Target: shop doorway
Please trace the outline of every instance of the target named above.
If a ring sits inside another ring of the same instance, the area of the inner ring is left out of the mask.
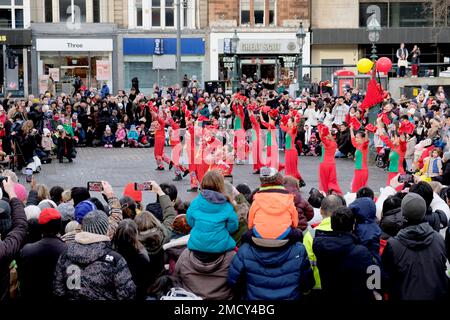
[[[277,81],[278,76],[277,67],[277,59],[252,58],[250,59],[245,59],[241,60],[241,74],[243,75],[245,74],[247,78],[258,79],[264,79],[272,81]]]

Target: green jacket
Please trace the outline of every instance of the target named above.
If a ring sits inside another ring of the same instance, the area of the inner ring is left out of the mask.
[[[306,249],[312,268],[314,275],[315,281],[315,285],[314,289],[321,289],[321,285],[319,271],[317,267],[317,260],[315,255],[313,251],[313,242],[316,230],[328,231],[332,231],[331,224],[331,218],[329,217],[324,219],[317,227],[313,229],[308,226],[307,232],[304,234],[303,243]]]

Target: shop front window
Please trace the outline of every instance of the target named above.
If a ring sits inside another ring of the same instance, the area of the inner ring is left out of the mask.
[[[106,82],[110,85],[111,77],[111,69],[109,53],[105,52],[82,52],[78,53],[66,52],[40,52],[40,60],[42,64],[43,76],[48,76],[51,71],[59,76],[58,80],[55,79],[55,86],[58,93],[62,92],[69,93],[73,92],[73,82],[76,77],[80,75],[82,82],[86,87],[100,89],[103,83]],[[41,87],[41,91],[45,90]]]
[[[124,73],[126,88],[128,91],[131,87],[131,80],[136,76],[139,80],[140,90],[145,93],[152,93],[155,85],[166,87],[172,86],[177,83],[178,83],[176,70],[153,70],[153,62],[124,62]],[[182,74],[187,74],[190,79],[194,74],[200,83],[203,83],[202,74],[203,66],[202,62],[182,62],[181,64]]]

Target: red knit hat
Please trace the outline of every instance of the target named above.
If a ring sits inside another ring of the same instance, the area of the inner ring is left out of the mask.
[[[42,225],[46,224],[52,220],[56,220],[61,219],[61,215],[58,210],[57,210],[53,208],[46,208],[42,210],[39,216],[38,222],[41,226]]]
[[[134,189],[134,183],[128,183],[125,188],[123,195],[123,196],[127,196],[131,198],[137,202],[142,202],[142,191],[138,191]]]

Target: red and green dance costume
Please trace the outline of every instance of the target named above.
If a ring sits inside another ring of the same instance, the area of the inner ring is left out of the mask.
[[[320,190],[327,192],[327,193],[331,190],[338,194],[342,194],[340,187],[337,180],[335,158],[334,158],[337,147],[337,143],[333,140],[330,140],[326,137],[319,135],[322,142],[322,155],[320,161],[319,170]]]
[[[236,151],[236,156],[237,160],[241,161],[245,161],[246,157],[245,146],[245,142],[244,117],[244,110],[242,104],[237,107],[233,103],[232,108],[235,114],[234,123],[233,129],[234,127],[234,148]]]
[[[272,167],[279,170],[280,171],[284,168],[284,164],[280,163],[279,157],[278,144],[277,146],[276,133],[277,131],[275,126],[268,123],[264,121],[261,121],[261,124],[268,130],[267,135],[267,141],[266,160],[267,166]]]
[[[303,179],[302,178],[299,172],[298,167],[298,153],[294,143],[297,135],[297,127],[292,128],[286,127],[288,126],[280,125],[281,129],[286,132],[285,147],[285,175],[293,177],[299,180]]]
[[[170,117],[169,122],[169,123],[173,131],[172,132],[170,139],[171,149],[172,147],[171,154],[171,159],[174,165],[174,167],[175,175],[179,175],[187,170],[185,167],[180,164],[180,159],[182,151],[182,147],[180,139],[180,125],[174,121]]]
[[[359,145],[356,142],[355,138],[352,138],[352,145],[356,148],[355,157],[355,167],[354,176],[352,181],[351,190],[352,193],[356,193],[360,188],[367,186],[368,178],[368,168],[367,163],[368,151],[369,141],[366,141]]]
[[[156,131],[155,132],[155,139],[154,154],[157,164],[158,168],[164,168],[163,161],[169,164],[171,159],[164,154],[165,136],[165,124],[164,120],[160,117],[158,117],[157,120],[159,125]]]
[[[254,116],[253,115],[249,117],[252,125],[252,143],[253,141],[252,147],[253,169],[253,171],[257,171],[261,169],[260,168],[264,166],[262,162],[261,157],[263,149],[263,145],[261,143],[260,128],[261,130],[260,125]]]
[[[389,138],[381,134],[380,137],[385,144],[390,148],[389,159],[388,176],[386,184],[388,186],[390,185],[390,181],[398,174],[402,174],[405,172],[403,166],[404,158],[406,151],[407,145],[406,141],[400,141],[400,145],[396,147]],[[402,191],[403,186],[397,187],[397,191]]]

